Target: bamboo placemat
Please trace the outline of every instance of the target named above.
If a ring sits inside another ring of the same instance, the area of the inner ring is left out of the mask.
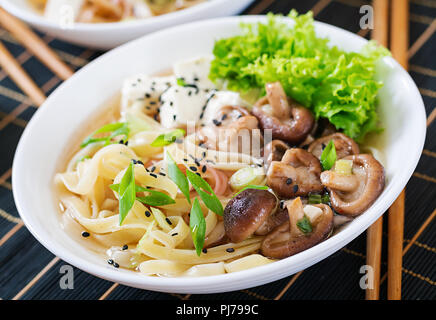
[[[54,256],[35,240],[23,225],[13,201],[11,181],[11,167],[16,146],[24,129],[36,110],[29,98],[21,92],[4,71],[0,69],[0,286],[0,299],[145,299],[149,300],[162,299],[190,300],[205,299],[215,300],[224,299],[246,300],[295,299],[365,299],[365,291],[358,285],[362,275],[358,270],[365,264],[366,238],[365,232],[338,252],[319,263],[293,276],[262,286],[223,294],[201,295],[187,295],[160,293],[130,288],[100,279],[74,268],[74,290],[62,290],[59,285],[61,266],[67,264]],[[436,109],[436,0],[410,0],[410,30],[409,72],[418,86],[425,102],[427,117],[427,136],[424,150],[418,166],[406,188],[406,211],[405,215],[402,299],[436,299]],[[243,13],[287,13],[293,8],[302,13],[312,9],[316,19],[351,31],[369,39],[369,30],[360,30],[359,23],[361,16],[359,9],[371,1],[351,0],[257,0]],[[47,96],[63,81],[51,72],[4,30],[0,27],[0,39]],[[64,43],[47,35],[39,35],[76,71],[103,53]],[[387,253],[383,245],[380,298],[386,299],[386,269]],[[382,242],[387,243],[386,222]]]

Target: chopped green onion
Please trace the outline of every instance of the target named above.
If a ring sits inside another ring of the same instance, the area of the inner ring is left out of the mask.
[[[136,197],[136,200],[150,206],[162,206],[172,204],[176,203],[174,202],[176,201],[166,194],[161,192],[141,187],[141,186],[136,185],[135,188],[135,193],[142,192],[146,192],[150,194],[151,195],[140,197]],[[119,188],[119,184],[114,184],[109,186],[114,191],[118,192]]]
[[[185,134],[185,130],[181,129],[177,129],[173,131],[168,133],[159,135],[151,144],[152,147],[161,147],[169,145],[173,143],[179,138],[183,137]]]
[[[249,185],[245,187],[236,193],[233,197],[233,198],[235,197],[242,192],[248,189],[266,190],[270,189],[269,188],[268,186],[252,185]]]
[[[118,190],[119,190],[119,223],[121,226],[129,211],[133,206],[135,199],[136,199],[134,171],[134,166],[132,161],[123,176],[120,182]]]
[[[249,185],[257,185],[264,180],[265,174],[263,168],[244,167],[238,170],[233,174],[229,180],[229,183],[234,190],[240,190]]]
[[[110,144],[112,139],[118,136],[124,136],[127,141],[129,133],[129,128],[127,122],[121,122],[119,123],[110,123],[103,126],[94,132],[90,135],[82,142],[80,146],[81,148],[85,147],[90,144],[103,141],[106,145]],[[95,138],[94,136],[101,133],[112,133],[105,137],[99,138]]]
[[[224,211],[223,207],[220,201],[217,197],[210,185],[200,176],[189,170],[186,173],[187,177],[194,188],[197,192],[204,203],[210,210],[219,215],[222,216]]]
[[[324,203],[322,204],[327,204],[330,202],[330,198],[328,194],[327,193],[323,195],[317,194],[309,194],[308,199],[308,204],[319,204]]]
[[[321,164],[323,168],[323,171],[331,169],[335,163],[337,158],[335,146],[333,140],[330,140],[330,141],[323,151],[320,158]]]
[[[131,114],[127,113],[126,116],[126,121],[127,121],[130,132],[129,131],[130,136],[132,136],[140,132],[147,131],[151,129],[149,124],[144,120]]]
[[[191,204],[189,187],[189,183],[187,178],[179,168],[176,163],[168,152],[167,152],[168,174],[169,178],[175,183],[187,199],[190,204]]]
[[[186,83],[183,78],[177,78],[177,85],[182,86],[186,86]]]
[[[201,207],[197,198],[195,198],[191,209],[190,216],[190,228],[193,241],[198,256],[200,256],[203,248],[205,239],[206,223],[203,212],[202,213]]]
[[[335,161],[335,172],[336,172],[343,175],[350,175],[352,174],[353,160],[349,160],[342,159]]]
[[[305,214],[304,217],[297,221],[297,227],[305,234],[312,232],[312,227],[311,223],[309,219]]]

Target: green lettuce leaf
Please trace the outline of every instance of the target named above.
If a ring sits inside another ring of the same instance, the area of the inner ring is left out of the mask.
[[[359,52],[346,52],[330,45],[327,40],[317,37],[315,33],[312,12],[300,16],[293,10],[289,15],[295,22],[292,26],[288,21],[272,14],[268,15],[267,23],[249,24],[241,24],[242,34],[237,36],[218,40],[215,44],[213,51],[215,58],[212,62],[209,76],[212,81],[225,84],[228,89],[244,93],[252,89],[260,89],[261,94],[266,83],[280,80],[286,94],[311,110],[317,118],[327,118],[337,129],[341,129],[349,136],[360,142],[368,132],[378,130],[378,115],[376,111],[376,95],[382,84],[375,80],[375,64],[379,58],[389,55],[389,51],[371,41]]]

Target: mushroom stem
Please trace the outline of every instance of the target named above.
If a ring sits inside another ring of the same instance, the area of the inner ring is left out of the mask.
[[[291,106],[289,105],[287,96],[280,82],[276,82],[272,83],[267,83],[265,87],[266,89],[266,94],[269,102],[272,108],[273,114],[276,117],[280,119],[287,119],[291,117]]]

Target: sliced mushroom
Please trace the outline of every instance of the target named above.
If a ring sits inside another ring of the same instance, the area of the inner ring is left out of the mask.
[[[289,220],[289,217],[288,212],[286,208],[280,209],[282,208],[278,208],[275,212],[269,215],[269,216],[255,232],[255,235],[258,235],[263,236],[268,234],[277,227]]]
[[[267,95],[256,103],[252,111],[253,115],[256,116],[260,123],[261,129],[265,130],[269,129],[272,130],[272,138],[285,141],[295,145],[304,140],[311,130],[314,124],[314,118],[311,112],[306,108],[298,104],[287,97],[280,82],[275,82],[266,84],[266,91]]]
[[[315,193],[322,192],[324,188],[320,182],[321,166],[320,161],[314,156],[306,150],[298,148],[295,148],[287,150],[280,162],[276,161],[271,162],[271,164],[267,172],[267,185],[272,188],[279,197],[288,198],[292,198],[298,196],[304,196],[311,192]]]
[[[198,137],[207,148],[227,152],[236,152],[254,155],[256,157],[260,156],[260,150],[263,143],[263,139],[260,130],[254,130],[258,128],[258,119],[250,114],[245,108],[238,106],[225,106],[218,110],[213,121],[213,125],[204,127],[198,132]]]
[[[289,203],[287,207],[289,215],[289,220],[278,227],[264,238],[261,245],[261,252],[263,255],[271,258],[280,259],[288,257],[310,248],[326,239],[331,234],[333,227],[333,213],[331,209],[328,205],[322,204],[312,205],[304,207],[299,197]],[[305,210],[308,207],[314,207],[322,211],[312,218],[306,215]],[[300,229],[299,224],[304,217],[309,221],[312,230]]]
[[[352,139],[342,133],[336,133],[322,137],[312,142],[309,147],[308,151],[315,155],[319,159],[323,151],[332,139],[335,146],[336,151],[337,159],[341,159],[347,156],[352,155],[359,154],[359,147],[357,143]]]
[[[277,205],[277,198],[271,193],[265,190],[249,189],[243,191],[227,203],[224,212],[224,228],[227,236],[231,242],[240,242],[246,239],[252,235],[267,219],[276,209]]]
[[[264,151],[264,161],[266,170],[267,170],[272,161],[281,161],[285,153],[289,148],[287,144],[280,140],[273,140],[265,146]]]
[[[371,155],[367,154],[361,154],[345,157],[344,160],[353,160],[352,174],[348,175],[340,174],[334,171],[334,167],[331,171],[324,171],[321,175],[321,181],[326,188],[330,191],[330,198],[331,204],[335,211],[341,214],[349,216],[356,216],[360,214],[370,207],[382,192],[385,184],[385,175],[383,166]]]

